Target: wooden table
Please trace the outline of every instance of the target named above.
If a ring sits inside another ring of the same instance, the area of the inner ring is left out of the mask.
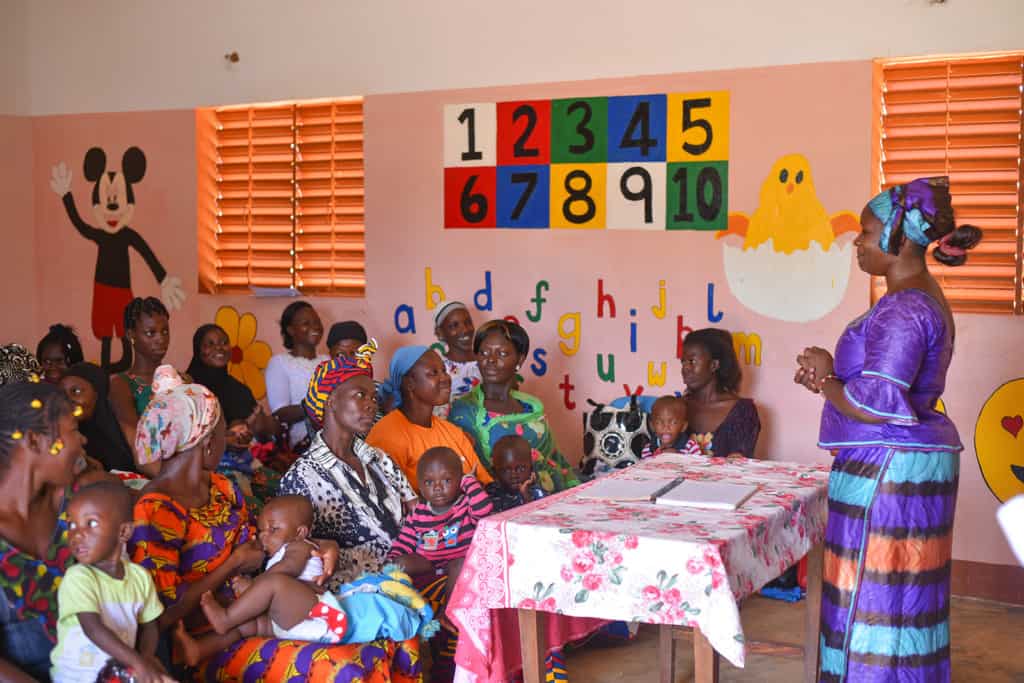
[[[803,646],[771,641],[746,641],[747,652],[804,660],[804,683],[817,682],[819,651],[819,622],[821,601],[823,544],[817,544],[806,556],[808,563],[805,605],[805,633]],[[670,625],[659,625],[658,656],[659,683],[676,683],[675,646],[677,640],[692,635],[694,655],[694,683],[718,683],[720,657],[697,626],[691,629]],[[520,643],[523,659],[524,683],[545,683],[546,675],[543,653],[547,652],[544,624],[545,613],[529,609],[519,609]]]
[[[493,662],[495,643],[489,630],[488,609],[516,608],[525,683],[545,681],[544,660],[552,627],[546,614],[658,624],[661,681],[674,681],[674,642],[684,627],[693,635],[697,679],[703,683],[717,680],[719,655],[742,667],[747,651],[804,658],[807,683],[816,677],[818,617],[820,607],[822,547],[827,509],[828,466],[714,458],[673,454],[654,457],[610,476],[637,479],[682,477],[756,484],[759,490],[735,512],[587,499],[588,484],[481,521],[447,612],[461,630],[456,663],[473,670],[474,681],[497,680],[519,662]],[[804,646],[745,642],[739,612],[740,603],[807,555],[808,561],[807,633]]]

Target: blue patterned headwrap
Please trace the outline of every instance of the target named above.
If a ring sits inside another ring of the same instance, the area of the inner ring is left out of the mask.
[[[397,408],[402,404],[401,387],[404,377],[420,358],[426,353],[432,351],[429,347],[421,345],[410,345],[398,349],[392,357],[389,367],[389,378],[383,382],[380,388],[380,399],[383,401],[392,397],[392,407]]]
[[[894,186],[881,192],[868,202],[868,207],[884,226],[879,241],[880,249],[891,254],[898,254],[905,238],[923,247],[951,232],[955,227],[949,190],[949,179],[945,176],[930,178],[921,178],[906,184]]]

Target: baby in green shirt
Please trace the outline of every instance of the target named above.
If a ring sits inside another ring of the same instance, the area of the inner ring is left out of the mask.
[[[134,499],[129,489],[119,483],[101,482],[85,487],[75,494],[68,507],[69,528],[68,533],[69,546],[78,563],[67,571],[58,590],[58,642],[51,655],[53,683],[66,683],[96,680],[99,672],[112,659],[129,669],[139,683],[174,683],[155,656],[158,636],[157,619],[163,610],[152,578],[145,569],[128,561],[124,554],[124,547],[132,532],[132,514]]]

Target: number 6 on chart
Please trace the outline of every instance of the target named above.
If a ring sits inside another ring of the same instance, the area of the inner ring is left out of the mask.
[[[491,228],[495,226],[496,172],[494,167],[471,167],[459,168],[444,168],[445,226],[449,228]]]

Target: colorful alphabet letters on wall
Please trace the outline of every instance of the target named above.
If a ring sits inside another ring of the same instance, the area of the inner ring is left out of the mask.
[[[447,105],[444,109],[445,227],[450,228],[550,228],[682,230],[724,230],[728,223],[729,93],[725,91]]]

